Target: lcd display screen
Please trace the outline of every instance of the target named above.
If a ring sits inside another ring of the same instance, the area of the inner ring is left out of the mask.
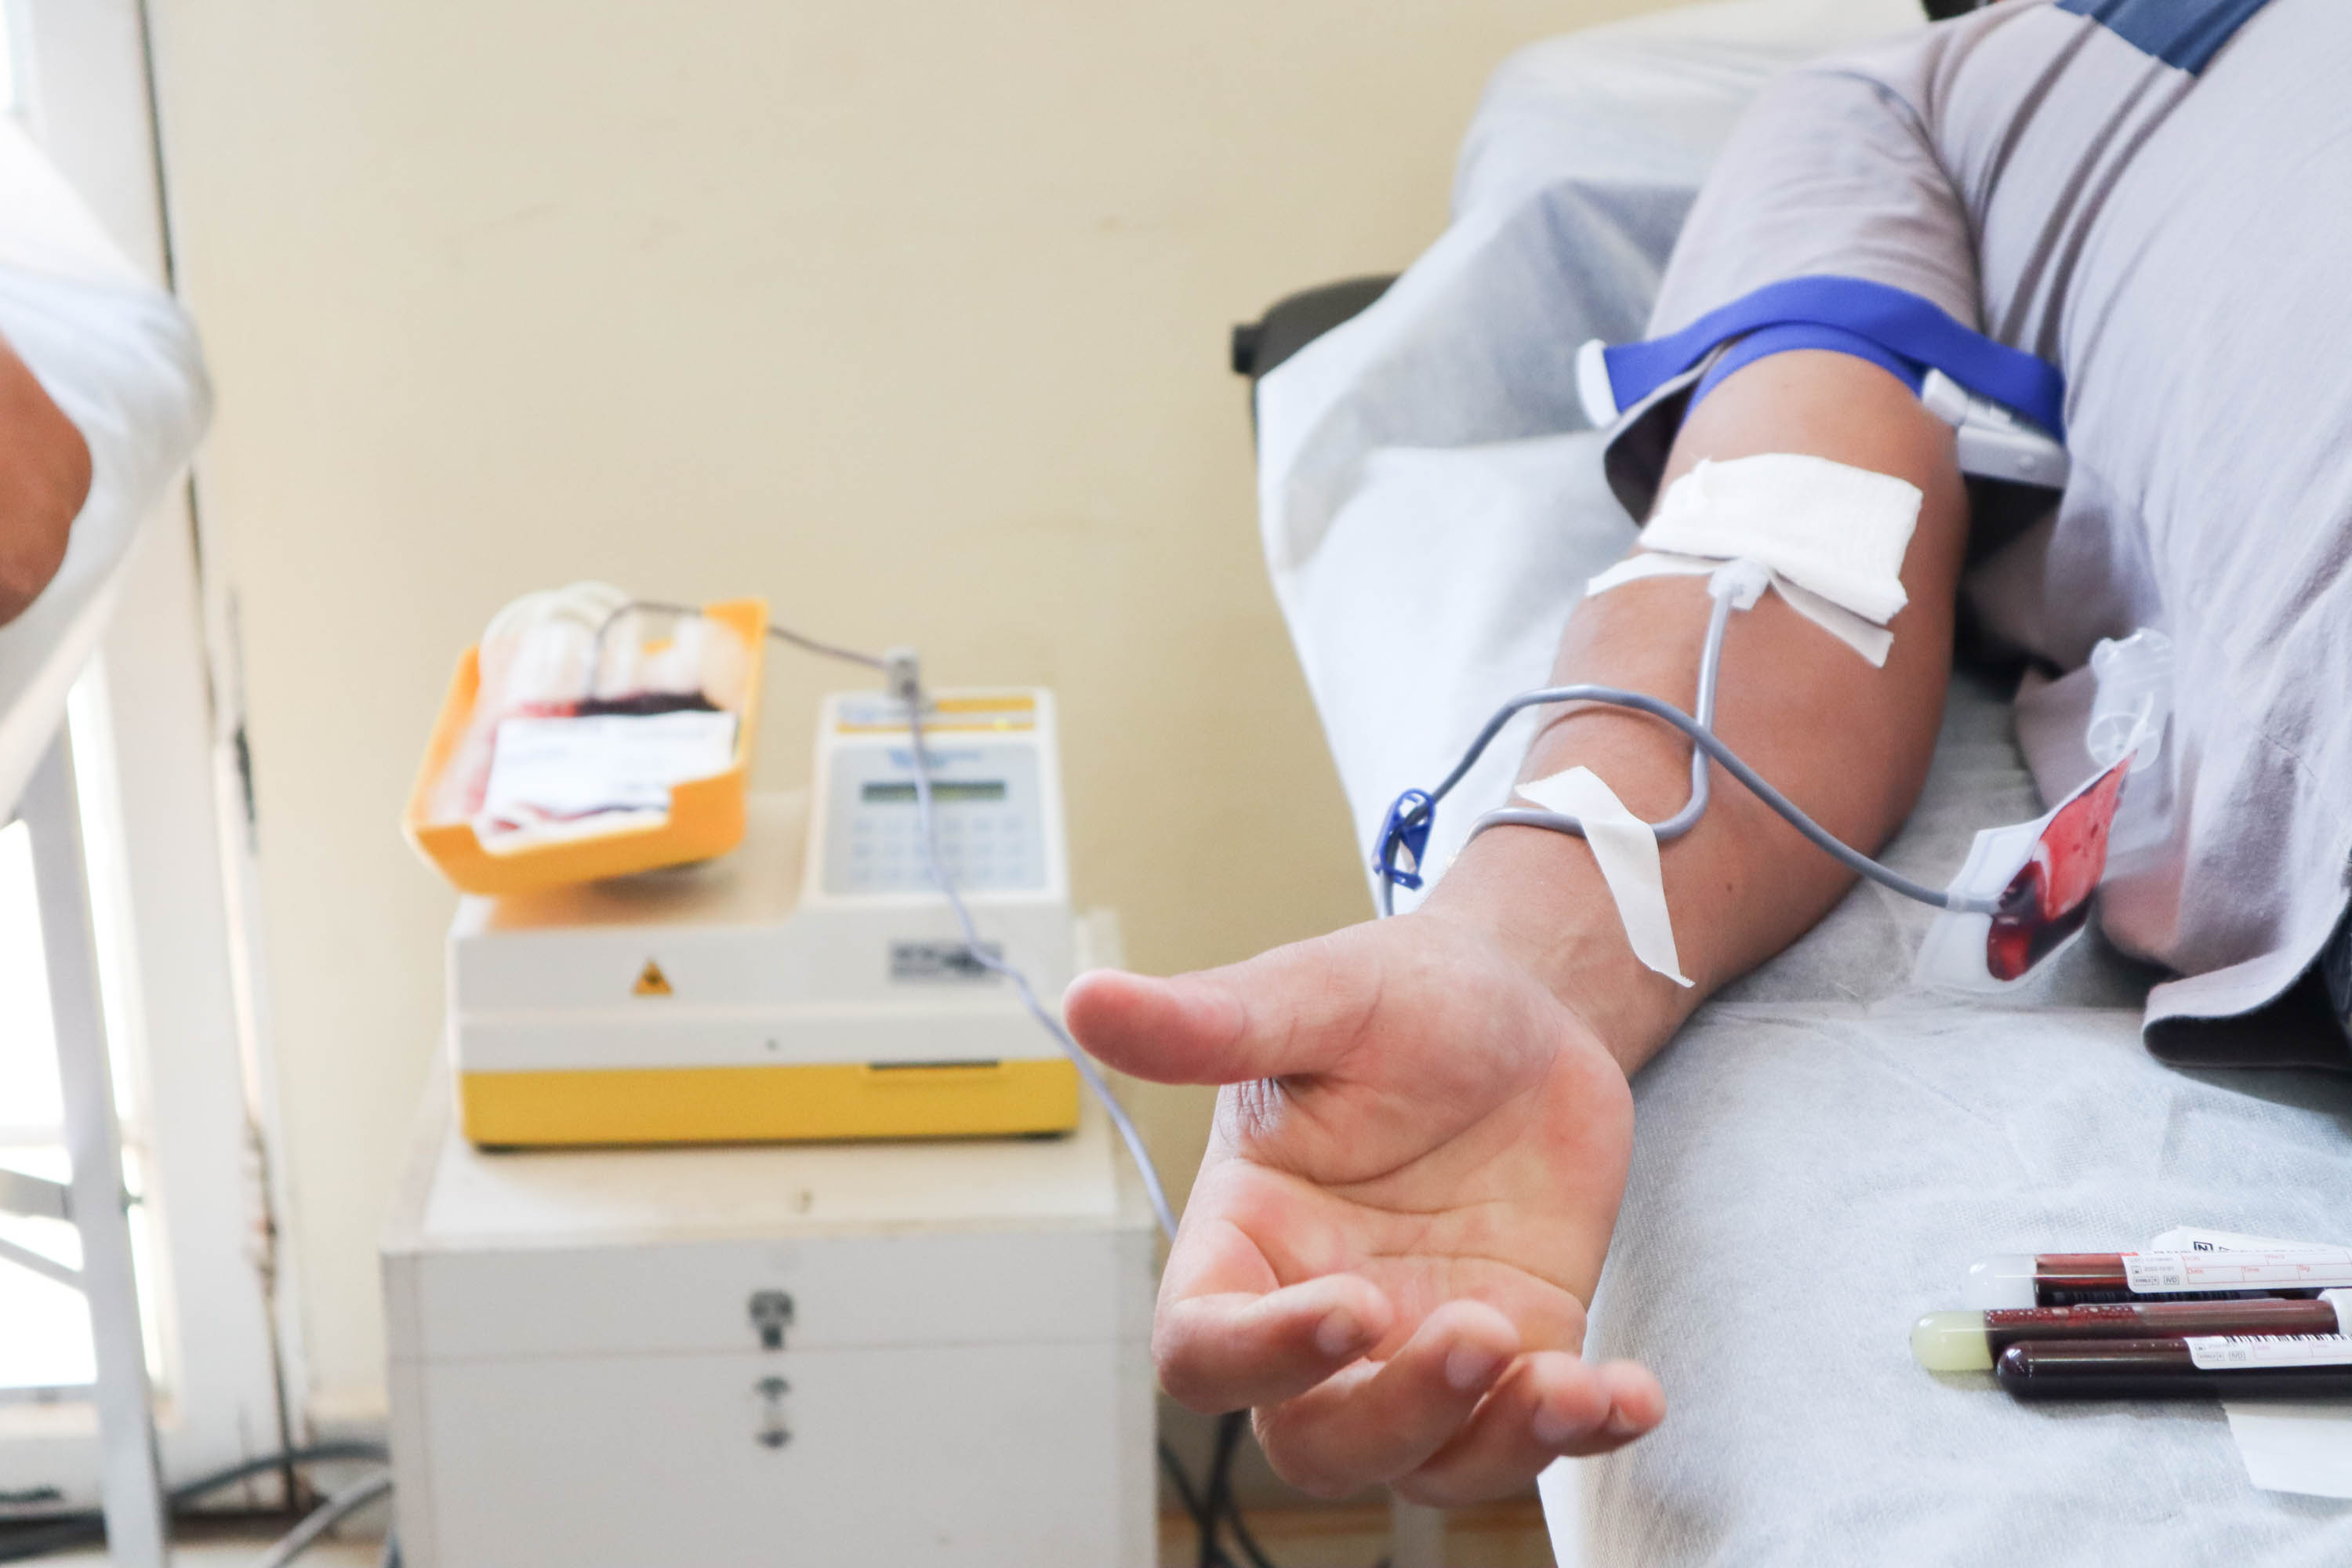
[[[934,800],[941,803],[962,802],[1001,803],[1007,797],[1007,785],[1002,780],[943,780],[931,783],[930,792]],[[918,798],[914,782],[879,781],[863,783],[859,797],[866,804],[912,803]]]

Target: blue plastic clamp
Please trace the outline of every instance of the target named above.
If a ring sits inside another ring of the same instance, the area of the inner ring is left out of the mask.
[[[1380,835],[1373,870],[1385,880],[1411,890],[1420,890],[1425,880],[1420,872],[1434,817],[1434,802],[1427,790],[1406,789],[1391,805]],[[1393,862],[1394,849],[1400,846],[1411,856],[1414,870],[1399,868]],[[1405,819],[1417,813],[1409,826]]]

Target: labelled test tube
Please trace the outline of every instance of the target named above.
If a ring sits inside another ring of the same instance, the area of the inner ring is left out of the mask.
[[[2314,1298],[2325,1289],[2352,1287],[2352,1249],[2332,1248],[2231,1251],[2012,1255],[1984,1259],[1969,1268],[1967,1305],[1980,1310],[2067,1306],[2142,1300],[2223,1300],[2266,1297]]]
[[[2278,1397],[2319,1399],[2352,1394],[2352,1337],[2330,1336],[2198,1336],[2159,1339],[2023,1341],[2007,1347],[1997,1360],[1995,1376],[2001,1388],[2019,1398]]]
[[[2141,1340],[2193,1336],[2329,1335],[2352,1331],[2352,1289],[2327,1291],[2317,1300],[2270,1298],[2228,1300],[2161,1300],[2054,1307],[1931,1312],[1920,1318],[1911,1332],[1914,1357],[1924,1369],[1937,1372],[1991,1371],[2001,1352],[2016,1342],[2058,1340]]]

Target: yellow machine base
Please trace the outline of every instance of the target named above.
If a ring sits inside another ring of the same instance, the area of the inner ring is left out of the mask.
[[[479,1146],[643,1144],[1001,1136],[1070,1131],[1078,1121],[1080,1083],[1066,1059],[882,1066],[839,1064],[551,1071],[461,1072],[458,1077],[460,1122],[467,1140]]]

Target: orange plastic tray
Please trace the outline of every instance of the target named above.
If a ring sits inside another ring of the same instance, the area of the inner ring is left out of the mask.
[[[472,718],[479,681],[478,647],[468,647],[458,662],[403,814],[403,832],[412,845],[462,892],[499,896],[639,872],[717,857],[736,847],[745,832],[745,796],[759,714],[767,618],[766,601],[751,597],[703,605],[703,615],[735,630],[745,641],[748,661],[732,766],[724,772],[673,785],[666,821],[496,854],[483,846],[470,821],[428,822],[425,812],[434,786]]]

